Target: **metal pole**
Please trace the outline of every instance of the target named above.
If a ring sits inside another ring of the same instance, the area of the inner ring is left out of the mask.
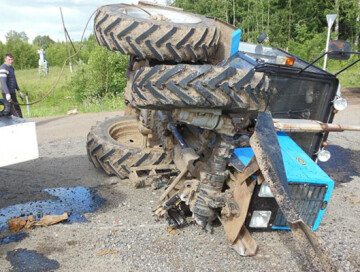
[[[329,45],[330,35],[331,28],[329,26],[328,28],[327,39],[326,43],[326,47],[325,52],[329,51],[328,50]],[[328,55],[326,54],[324,58],[323,70],[326,70],[327,60]]]
[[[62,21],[63,26],[65,35],[66,42],[68,54],[69,60],[69,64],[71,74],[73,72],[73,68],[71,59],[70,48],[68,42],[68,37],[67,37],[65,25],[62,11],[61,7],[60,6],[60,10]]]
[[[329,52],[328,51],[330,36],[331,28],[332,26],[335,21],[337,14],[328,14],[326,15],[328,26],[328,31],[327,36],[326,47],[325,52]],[[323,70],[326,70],[327,60],[328,55],[326,54],[324,58],[324,61]]]
[[[27,115],[29,119],[30,117],[30,109],[29,104],[28,93],[26,93],[25,99],[26,97],[27,111]]]

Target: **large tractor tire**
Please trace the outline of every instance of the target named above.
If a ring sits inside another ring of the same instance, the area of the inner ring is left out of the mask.
[[[105,46],[110,50],[120,51],[122,54],[133,55],[141,59],[153,59],[161,62],[168,61],[173,61],[178,63],[185,62],[207,62],[215,55],[220,35],[219,31],[212,20],[203,16],[181,11],[182,10],[159,6],[143,5],[133,6],[135,5],[117,4],[100,7],[97,12],[94,22],[94,30],[95,36],[99,44]]]
[[[137,120],[137,116],[125,116],[121,117],[116,117],[105,121],[92,128],[87,137],[87,152],[89,160],[93,163],[96,168],[103,169],[108,176],[116,175],[121,179],[128,178],[131,171],[131,167],[135,167],[167,164],[172,161],[172,155],[165,152],[158,140],[149,136],[148,147],[142,149],[143,141],[143,135],[139,131]]]
[[[11,114],[11,104],[5,99],[0,99],[0,107],[1,111],[0,112],[0,116],[10,116]]]
[[[132,102],[136,107],[149,109],[168,110],[176,108],[203,108],[207,109],[212,108],[222,109],[231,112],[236,112],[246,110],[251,110],[260,111],[266,108],[268,97],[268,78],[264,73],[260,73],[250,70],[237,69],[233,67],[220,67],[208,65],[191,65],[179,64],[174,66],[168,65],[160,65],[152,67],[142,67],[135,74],[132,86]]]

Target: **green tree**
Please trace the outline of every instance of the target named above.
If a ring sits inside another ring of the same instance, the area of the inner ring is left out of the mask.
[[[50,45],[51,44],[55,43],[48,35],[44,35],[44,36],[39,35],[35,37],[33,41],[33,45],[38,49],[42,49],[46,50]]]
[[[352,41],[356,43],[360,32],[360,4],[359,0],[305,0],[301,1],[289,0],[176,0],[172,5],[182,8],[187,11],[219,18],[243,30],[243,35],[242,40],[256,43],[256,39],[260,33],[266,32],[270,38],[271,44],[285,48],[295,44],[294,42],[302,43],[305,41],[312,40],[316,35],[324,32],[327,27],[326,14],[339,12],[340,38]]]
[[[4,44],[0,41],[0,64],[3,59],[6,53],[6,48]]]
[[[350,40],[348,41],[355,42],[357,37],[359,37],[360,33],[360,23],[359,19],[360,13],[360,2],[357,0],[348,0],[344,1],[339,1],[339,17],[338,19],[340,23],[339,26],[339,39]]]
[[[25,32],[17,32],[13,30],[11,30],[5,35],[6,41],[6,43],[20,42],[24,42],[26,43],[28,42],[28,38]]]
[[[27,35],[23,32],[9,31],[6,35],[6,39],[5,52],[14,54],[15,60],[15,65],[14,63],[15,68],[25,69],[28,68],[34,68],[38,66],[38,56],[36,50],[32,45],[28,43],[28,39]]]

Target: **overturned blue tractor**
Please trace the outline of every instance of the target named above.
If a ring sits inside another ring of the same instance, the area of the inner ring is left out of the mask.
[[[126,105],[125,116],[110,119],[92,128],[88,135],[87,146],[88,156],[94,166],[122,179],[130,179],[136,187],[150,185],[156,188],[167,186],[155,210],[155,214],[166,218],[172,228],[181,227],[193,221],[209,232],[218,219],[224,226],[228,241],[241,256],[255,255],[258,246],[251,236],[252,230],[291,229],[297,241],[308,249],[304,253],[310,257],[312,266],[319,270],[336,271],[336,264],[328,258],[324,244],[313,232],[319,225],[329,202],[334,183],[314,161],[328,159],[329,153],[324,147],[329,131],[356,130],[360,128],[331,124],[336,111],[346,107],[346,100],[341,98],[339,82],[336,76],[278,48],[261,45],[266,35],[261,36],[257,45],[240,41],[241,31],[219,20],[185,12],[178,9],[142,3],[138,5],[108,5],[98,9],[94,24],[95,37],[100,45],[131,56],[127,72],[128,83],[124,96]],[[341,49],[326,53],[335,58],[347,58],[348,54]]]

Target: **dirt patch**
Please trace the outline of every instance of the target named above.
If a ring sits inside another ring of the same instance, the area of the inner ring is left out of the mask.
[[[355,102],[354,99],[356,99],[356,102],[360,101],[360,87],[354,87],[350,88],[342,88],[341,90],[342,96],[346,98],[352,100],[349,102],[353,103]]]

